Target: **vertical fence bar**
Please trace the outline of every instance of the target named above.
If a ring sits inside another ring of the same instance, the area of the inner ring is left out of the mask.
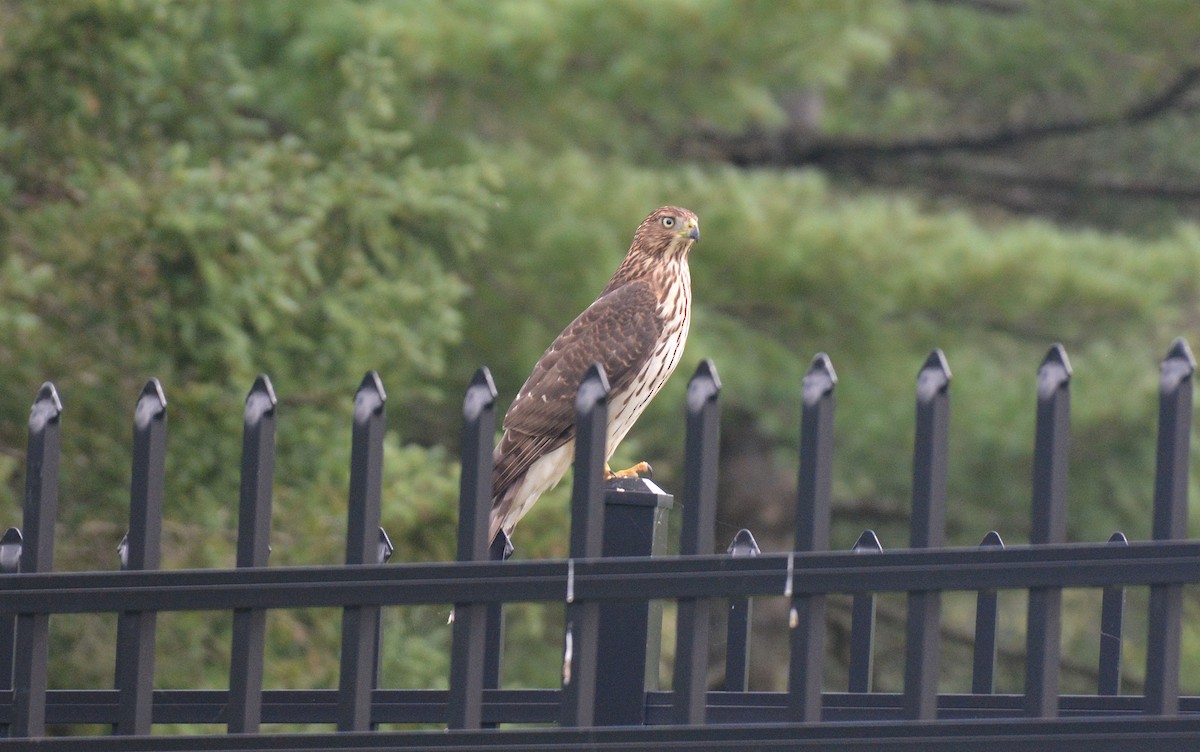
[[[715,546],[716,496],[719,440],[719,404],[720,382],[714,363],[706,359],[700,363],[688,386],[686,406],[684,505],[680,550],[681,555],[711,555]],[[678,725],[699,725],[705,722],[711,600],[687,598],[678,600],[676,654],[673,681],[674,695],[673,720]]]
[[[1152,534],[1154,540],[1184,539],[1187,535],[1188,471],[1193,402],[1193,375],[1196,362],[1186,341],[1179,337],[1173,343],[1161,366],[1160,378],[1159,423]],[[1145,712],[1156,715],[1175,715],[1178,711],[1183,589],[1181,585],[1152,585],[1150,589],[1145,694]]]
[[[122,569],[135,571],[159,569],[161,559],[161,547],[167,422],[166,399],[159,381],[152,378],[143,388],[135,409],[131,497],[129,529],[123,545]],[[117,721],[113,732],[118,735],[149,735],[151,727],[157,614],[153,612],[123,612],[118,617],[115,686],[119,693]]]
[[[606,601],[600,605],[599,655],[604,657],[597,669],[597,699],[594,722],[598,726],[625,725],[643,725],[646,718],[646,691],[658,689],[662,612],[661,603],[632,599],[628,601]],[[650,480],[642,477],[612,480],[606,485],[605,501],[603,557],[658,555],[665,552],[668,516],[674,499]]]
[[[386,396],[378,374],[371,370],[365,376],[356,394],[353,420],[346,565],[376,564],[378,560],[384,437],[386,426],[385,404]],[[374,663],[380,610],[379,606],[350,606],[343,609],[340,681],[338,696],[337,725],[339,731],[365,731],[371,727],[371,700],[377,674]]]
[[[270,550],[270,527],[272,507],[272,490],[275,456],[275,419],[276,399],[270,379],[265,375],[259,375],[245,400],[236,567],[267,567]],[[257,733],[261,724],[266,609],[234,609],[233,616],[230,669],[229,718],[227,728],[230,733]]]
[[[1125,589],[1121,586],[1110,586],[1103,589],[1100,628],[1100,643],[1097,693],[1101,695],[1115,695],[1120,694],[1123,620],[1125,603]],[[1111,545],[1128,546],[1128,540],[1123,533],[1115,531],[1108,541]]]
[[[491,505],[496,388],[488,368],[479,368],[469,385],[463,403],[463,416],[457,561],[484,561],[489,558],[488,523]],[[455,604],[451,656],[450,690],[448,702],[448,727],[454,729],[474,729],[482,727],[482,695],[485,679],[488,619],[488,606],[480,604]]]
[[[944,544],[949,414],[949,395],[950,371],[942,350],[933,350],[918,375],[917,388],[916,429],[913,468],[913,504],[910,541],[911,548],[936,548]],[[908,594],[904,696],[904,710],[908,719],[931,720],[936,718],[939,665],[940,611],[941,594],[933,591],[916,591]]]
[[[379,688],[382,671],[383,608],[377,610],[374,630],[374,640],[371,650],[370,665],[374,667],[374,674],[372,678],[372,687]],[[375,563],[382,565],[387,563],[394,553],[395,549],[385,529],[381,525],[378,529],[378,545],[376,551]],[[372,729],[376,728],[378,724],[372,724]]]
[[[597,558],[602,554],[604,516],[603,487],[608,417],[607,402],[609,386],[603,367],[597,363],[590,366],[578,389],[575,402],[576,428],[569,556],[561,693],[560,722],[562,726],[588,727],[594,724],[599,625],[599,605],[596,601],[580,602],[574,600],[573,564],[576,559]]]
[[[1033,483],[1030,542],[1035,545],[1065,542],[1066,522],[1068,450],[1070,423],[1070,389],[1071,367],[1064,348],[1056,343],[1048,352],[1039,368],[1037,383],[1037,414],[1033,469]],[[1031,588],[1028,595],[1028,615],[1024,709],[1027,716],[1045,718],[1057,716],[1061,633],[1061,588]]]
[[[794,550],[798,552],[825,551],[829,546],[833,441],[834,391],[838,378],[826,353],[817,353],[802,381],[802,408],[800,446],[800,462]],[[825,595],[809,595],[792,598],[789,620],[791,645],[788,693],[788,716],[795,722],[817,722],[821,716],[826,610]]]
[[[40,389],[31,410],[28,426],[28,443],[23,521],[24,536],[19,565],[22,572],[49,572],[53,565],[53,540],[58,494],[58,469],[60,457],[60,419],[62,405],[54,385],[48,381]],[[47,679],[49,618],[47,614],[18,614],[16,620],[16,642],[13,671],[13,719],[10,731],[13,737],[36,737],[44,734]]]
[[[483,670],[483,689],[500,688],[504,638],[504,604],[500,602],[486,604],[486,622]],[[488,561],[507,561],[513,554],[514,548],[509,535],[500,529],[490,544],[488,551]],[[494,724],[485,723],[484,728],[494,727]]]
[[[725,678],[723,687],[725,691],[744,691],[748,690],[749,662],[751,638],[752,602],[750,598],[745,596],[733,596],[728,599]],[[749,529],[740,529],[726,550],[731,558],[754,557],[760,555],[760,548]]]
[[[975,634],[973,655],[972,694],[993,694],[995,686],[995,663],[997,647],[998,595],[995,590],[982,590],[977,593]],[[979,547],[993,547],[1004,549],[1004,544],[997,531],[989,531],[982,540]]]
[[[850,640],[850,653],[848,671],[848,691],[854,693],[865,693],[871,691],[873,667],[873,646],[876,611],[876,598],[874,593],[856,593],[852,598]],[[851,550],[856,553],[877,553],[883,550],[875,531],[867,529],[861,534]]]
[[[13,686],[16,628],[16,616],[12,614],[0,614],[0,692],[12,692]],[[0,539],[0,576],[14,574],[20,572],[20,559],[23,541],[20,529],[8,528]],[[11,724],[6,722],[0,725],[0,736],[7,736]]]

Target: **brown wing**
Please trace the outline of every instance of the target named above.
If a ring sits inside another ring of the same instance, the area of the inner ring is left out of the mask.
[[[588,367],[594,362],[602,363],[613,392],[629,384],[650,355],[663,325],[657,314],[657,298],[648,282],[636,281],[610,291],[582,312],[554,341],[540,358],[506,414],[503,422],[504,434],[495,452],[495,468],[493,478],[493,498],[500,498],[508,487],[521,477],[536,459],[568,442],[575,434],[575,395]]]

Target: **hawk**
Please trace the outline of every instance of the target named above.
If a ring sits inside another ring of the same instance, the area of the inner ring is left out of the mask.
[[[501,529],[508,535],[541,495],[558,483],[573,460],[575,434],[575,394],[589,366],[598,361],[604,368],[610,384],[606,449],[606,461],[651,400],[662,387],[681,359],[689,328],[691,296],[688,254],[700,235],[697,215],[686,209],[668,206],[653,211],[639,224],[627,253],[598,298],[564,329],[541,356],[504,417],[502,437],[495,450],[489,539],[493,540]],[[650,471],[645,462],[613,475],[629,476]]]

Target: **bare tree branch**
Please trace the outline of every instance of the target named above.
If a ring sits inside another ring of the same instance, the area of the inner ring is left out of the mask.
[[[1027,8],[1026,4],[1020,0],[929,0],[932,2],[943,5],[960,5],[981,12],[999,15],[1013,15],[1025,12]]]
[[[1072,118],[1042,123],[1015,123],[984,131],[919,137],[902,141],[884,142],[856,138],[826,139],[815,138],[811,132],[794,129],[772,132],[757,131],[734,136],[711,133],[701,136],[702,144],[739,166],[771,165],[778,166],[849,162],[962,152],[985,153],[1057,137],[1076,135],[1118,126],[1141,124],[1184,107],[1187,95],[1200,83],[1200,65],[1185,69],[1161,92],[1143,101],[1137,102],[1114,114]]]

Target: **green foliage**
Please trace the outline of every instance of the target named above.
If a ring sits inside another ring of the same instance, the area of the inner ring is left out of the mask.
[[[110,568],[127,503],[129,415],[141,381],[156,374],[167,388],[170,426],[165,566],[229,566],[232,562],[240,445],[240,397],[259,371],[272,374],[280,398],[276,504],[275,559],[282,564],[337,561],[342,554],[351,396],[361,373],[377,368],[398,394],[398,407],[440,392],[448,348],[460,336],[463,283],[447,260],[466,261],[480,245],[495,181],[476,165],[427,168],[381,104],[377,78],[393,63],[346,53],[335,67],[342,94],[309,125],[318,139],[291,132],[274,137],[236,111],[240,99],[253,98],[256,81],[229,56],[229,40],[212,35],[212,11],[197,6],[117,2],[92,6],[4,6],[25,19],[6,40],[12,63],[3,69],[5,118],[14,137],[0,159],[17,197],[0,207],[5,376],[3,446],[22,446],[21,416],[40,380],[54,379],[65,400],[59,563],[64,568]],[[406,513],[444,533],[449,528],[455,464],[439,448],[402,447],[394,434],[389,437],[389,498],[415,501]],[[192,681],[195,667],[183,647],[209,620],[181,617],[159,639],[167,660],[161,675],[166,683]],[[325,619],[291,621],[293,636],[328,660],[335,654]],[[76,651],[88,649],[68,622],[54,651],[66,661],[59,667],[79,676]],[[19,509],[21,471],[7,462],[3,495],[9,510]],[[71,51],[49,37],[78,39],[87,49]],[[213,666],[204,680],[216,687],[227,667]],[[226,60],[226,65],[192,69],[189,61]],[[47,86],[65,99],[39,99],[35,92]],[[418,548],[444,558],[447,549]]]
[[[890,175],[842,180],[836,169],[751,170],[724,162],[697,135],[796,128],[805,102],[820,104],[804,124],[808,137],[896,139],[1046,118],[1114,117],[1194,61],[1195,3],[1158,3],[1149,11],[1120,2],[1029,4],[1007,16],[936,2],[801,3],[696,1],[197,3],[133,0],[39,3],[0,0],[0,379],[0,501],[15,523],[22,497],[25,411],[40,382],[55,380],[65,400],[58,568],[112,568],[127,509],[130,409],[145,378],[160,377],[170,402],[165,567],[231,566],[233,560],[241,399],[257,373],[270,374],[280,399],[272,566],[334,562],[343,557],[351,395],[364,370],[378,369],[391,396],[383,516],[401,562],[453,558],[459,397],[477,365],[492,367],[504,406],[548,342],[602,287],[640,219],[655,206],[674,202],[698,211],[704,235],[692,258],[696,312],[684,365],[615,457],[616,465],[650,458],[665,489],[681,490],[682,387],[701,357],[713,357],[724,380],[720,540],[747,524],[769,551],[789,544],[801,376],[813,353],[829,352],[838,371],[835,546],[847,548],[868,524],[893,548],[906,542],[914,377],[927,352],[942,346],[953,370],[950,541],[969,546],[994,527],[1012,544],[1027,534],[1035,368],[1050,343],[1064,341],[1074,365],[1070,537],[1098,541],[1119,527],[1135,538],[1148,534],[1158,358],[1197,321],[1200,231],[1170,205],[1159,206],[1152,236],[1135,213],[1080,198],[1075,216],[1098,216],[1117,233],[980,209],[969,193],[948,197],[890,189]],[[1200,164],[1191,116],[1184,112],[1146,126],[1048,141],[1013,156],[1014,163],[1189,177]],[[330,610],[293,610],[270,614],[267,683],[272,687],[333,686],[341,620]],[[446,686],[446,608],[386,609],[383,678],[385,686]],[[160,624],[158,686],[225,686],[230,620],[180,613]],[[54,686],[106,686],[111,680],[113,619],[54,619]],[[516,687],[556,682],[561,608],[512,607],[505,681]],[[516,531],[519,557],[565,555],[566,481]],[[1094,603],[1072,596],[1063,634],[1073,660],[1088,661]],[[765,656],[787,650],[779,620],[757,638]],[[779,687],[778,666],[763,663],[753,681]],[[881,660],[879,686],[897,686],[899,667]],[[945,612],[952,629],[972,616],[955,601]],[[1022,622],[1008,636],[1020,651]],[[1200,646],[1188,633],[1189,663]]]

